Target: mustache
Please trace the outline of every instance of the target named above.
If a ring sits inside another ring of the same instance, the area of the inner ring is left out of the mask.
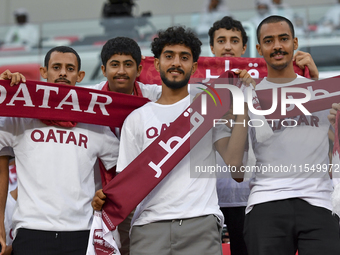
[[[289,53],[284,51],[278,50],[274,50],[274,52],[270,54],[270,57],[273,57],[278,54],[285,55],[286,55]]]
[[[167,69],[167,72],[176,71],[180,72],[180,73],[184,74],[184,72],[181,68],[177,67],[179,68],[171,68]]]
[[[130,77],[126,75],[118,75],[113,77],[115,79],[130,79]]]
[[[64,82],[68,84],[72,83],[68,80],[64,78],[59,78],[55,80],[55,83],[60,82]]]

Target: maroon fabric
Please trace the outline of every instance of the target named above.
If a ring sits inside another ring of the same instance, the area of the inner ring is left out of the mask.
[[[333,154],[334,157],[339,157],[340,153],[340,149],[339,136],[340,128],[339,130],[339,125],[340,111],[337,111],[336,117],[335,128],[335,135],[334,139]],[[337,152],[337,156],[336,155]]]
[[[45,125],[52,126],[66,127],[71,128],[76,126],[77,124],[77,122],[69,121],[63,121],[47,120],[41,120]]]
[[[43,120],[54,121],[68,121],[88,123],[108,126],[112,128],[117,127],[121,127],[126,117],[135,109],[143,105],[149,101],[148,99],[120,93],[108,92],[80,87],[36,81],[28,81],[13,87],[9,86],[10,81],[6,80],[0,80],[0,108],[1,116],[36,118]]]

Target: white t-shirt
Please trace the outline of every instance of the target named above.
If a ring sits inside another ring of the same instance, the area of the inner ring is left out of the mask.
[[[73,231],[90,229],[92,213],[91,202],[95,191],[93,167],[98,156],[108,170],[116,165],[119,141],[108,127],[79,123],[73,128],[65,128],[45,125],[39,119],[19,118],[1,118],[0,123],[0,149],[5,146],[11,146],[16,156],[16,166],[18,177],[18,195],[17,206],[13,215],[13,224],[15,231],[20,227],[31,229],[59,231]]]
[[[7,246],[12,245],[13,239],[13,235],[12,218],[14,210],[16,203],[16,201],[8,191],[7,201],[6,204],[5,213],[5,217],[4,222],[6,234],[6,244]]]
[[[5,147],[1,149],[0,152],[0,156],[9,156],[14,157],[14,153],[12,148],[10,147]],[[1,116],[0,118],[2,118]]]
[[[252,140],[253,148],[257,161],[256,165],[263,168],[272,169],[276,166],[277,172],[263,172],[255,173],[250,182],[251,191],[248,202],[246,213],[250,211],[254,205],[265,202],[293,198],[300,198],[315,206],[323,207],[332,210],[331,201],[332,184],[327,170],[319,172],[313,171],[305,172],[308,168],[322,166],[328,163],[328,132],[330,124],[327,118],[329,110],[314,113],[310,116],[301,115],[290,119],[294,119],[298,122],[296,127],[283,127],[280,121],[274,121],[275,127],[273,137],[262,143],[258,143],[255,137],[253,128],[251,128],[249,136]],[[311,81],[299,75],[294,81],[284,84],[277,84],[268,82],[266,78],[256,86],[256,90],[287,86]],[[288,125],[293,121],[290,121],[284,124]],[[292,169],[286,174],[287,169]]]
[[[216,183],[217,187],[218,201],[220,207],[242,207],[240,206],[246,207],[247,203],[250,192],[249,181],[237,182],[233,179],[230,172],[224,172],[226,173],[217,174],[217,178]],[[216,161],[217,165],[222,166],[226,166],[221,156],[216,152]]]
[[[192,178],[190,168],[194,169],[196,166],[215,165],[215,151],[213,143],[221,138],[230,136],[224,125],[218,129],[210,130],[201,140],[155,188],[151,191],[137,207],[132,221],[132,225],[141,225],[162,220],[181,219],[201,216],[211,214],[216,215],[223,223],[223,216],[219,209],[216,190],[216,181],[213,175],[209,178],[200,178],[205,174],[197,174],[201,177],[196,178]],[[170,105],[163,105],[156,103],[150,102],[132,112],[125,121],[122,129],[118,163],[117,164],[117,172],[121,171],[131,162],[147,147],[155,140],[160,133],[170,125],[190,104],[190,96],[188,96],[177,103]]]

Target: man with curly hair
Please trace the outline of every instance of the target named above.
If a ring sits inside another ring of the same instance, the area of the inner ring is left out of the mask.
[[[130,239],[130,254],[164,254],[200,254],[211,255],[222,254],[220,233],[223,216],[218,206],[215,178],[204,178],[204,172],[195,178],[190,178],[190,162],[195,162],[195,165],[210,165],[215,163],[215,149],[220,153],[226,163],[235,166],[241,165],[247,130],[242,124],[234,128],[232,136],[224,124],[216,128],[212,128],[173,169],[144,199],[137,207],[133,218]],[[155,68],[160,74],[162,82],[162,93],[160,98],[155,102],[148,103],[130,114],[125,121],[122,130],[117,171],[121,171],[155,140],[160,133],[165,129],[190,105],[192,96],[188,92],[188,84],[190,77],[197,69],[197,63],[201,50],[201,42],[191,31],[181,27],[171,27],[164,31],[160,31],[151,46],[155,57]],[[245,121],[245,116],[239,115],[236,121],[241,122]]]

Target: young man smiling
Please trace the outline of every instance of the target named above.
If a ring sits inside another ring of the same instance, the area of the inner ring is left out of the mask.
[[[315,112],[310,116],[301,115],[291,118],[297,120],[297,126],[288,128],[279,125],[279,121],[274,121],[274,133],[272,137],[262,143],[256,142],[255,131],[252,127],[249,136],[252,142],[258,166],[264,171],[264,167],[293,166],[309,166],[301,171],[281,172],[261,171],[255,172],[250,182],[251,191],[246,211],[245,230],[245,240],[247,245],[248,253],[253,255],[286,254],[293,254],[297,251],[301,254],[323,254],[332,255],[340,254],[339,219],[336,215],[332,215],[331,195],[333,188],[328,172],[317,172],[312,170],[318,165],[328,164],[328,132],[330,124],[327,118],[328,110]],[[262,21],[257,29],[258,44],[257,49],[259,54],[265,58],[269,75],[257,85],[256,90],[283,87],[308,82],[309,80],[296,74],[293,67],[293,55],[298,46],[298,40],[294,34],[294,27],[288,19],[280,16],[270,16]]]
[[[209,40],[211,51],[215,56],[220,57],[240,57],[245,53],[247,46],[248,37],[241,23],[229,16],[226,16],[220,20],[216,21],[210,29],[209,32]]]
[[[141,51],[139,45],[133,39],[126,37],[118,37],[110,39],[106,42],[102,49],[101,54],[102,63],[101,67],[103,75],[108,79],[93,87],[95,89],[115,92],[149,98],[151,101],[155,101],[160,97],[161,91],[161,86],[155,85],[145,85],[136,81],[142,70],[141,61]],[[121,245],[120,251],[122,255],[129,254],[129,234],[130,224],[133,213],[132,213],[120,224],[119,229]],[[95,210],[99,210],[104,203],[105,195],[100,188],[96,193],[96,195],[93,199],[92,205]],[[104,185],[112,178],[113,178],[116,173],[112,172],[109,177],[107,173],[104,169],[101,173],[106,173],[104,179]],[[115,128],[114,132],[119,140],[120,134],[119,128]]]
[[[246,137],[246,128],[241,125],[234,129],[232,137],[224,126],[210,130],[202,139],[152,191],[144,199],[137,207],[132,221],[130,255],[143,254],[206,254],[221,254],[220,225],[223,218],[217,203],[216,182],[215,178],[190,178],[190,154],[196,165],[203,165],[215,160],[214,147],[222,154],[225,161],[230,164],[240,166]],[[160,31],[152,44],[152,51],[155,56],[155,68],[160,74],[162,82],[162,95],[156,102],[147,104],[131,113],[124,122],[122,132],[117,170],[122,170],[157,138],[149,136],[147,131],[151,128],[161,130],[165,125],[168,126],[190,105],[191,97],[188,92],[188,81],[197,68],[197,61],[200,53],[201,42],[192,32],[181,27],[171,27],[164,31]],[[237,116],[237,121],[245,121],[245,116]]]
[[[146,97],[152,101],[155,101],[159,98],[161,90],[161,86],[155,85],[145,85],[135,80],[140,74],[142,70],[141,61],[141,51],[139,46],[133,39],[125,37],[117,37],[107,41],[103,47],[101,53],[102,65],[101,67],[103,75],[107,78],[107,81],[102,82],[94,87],[96,89],[101,89],[106,91],[110,91],[127,94]]]

